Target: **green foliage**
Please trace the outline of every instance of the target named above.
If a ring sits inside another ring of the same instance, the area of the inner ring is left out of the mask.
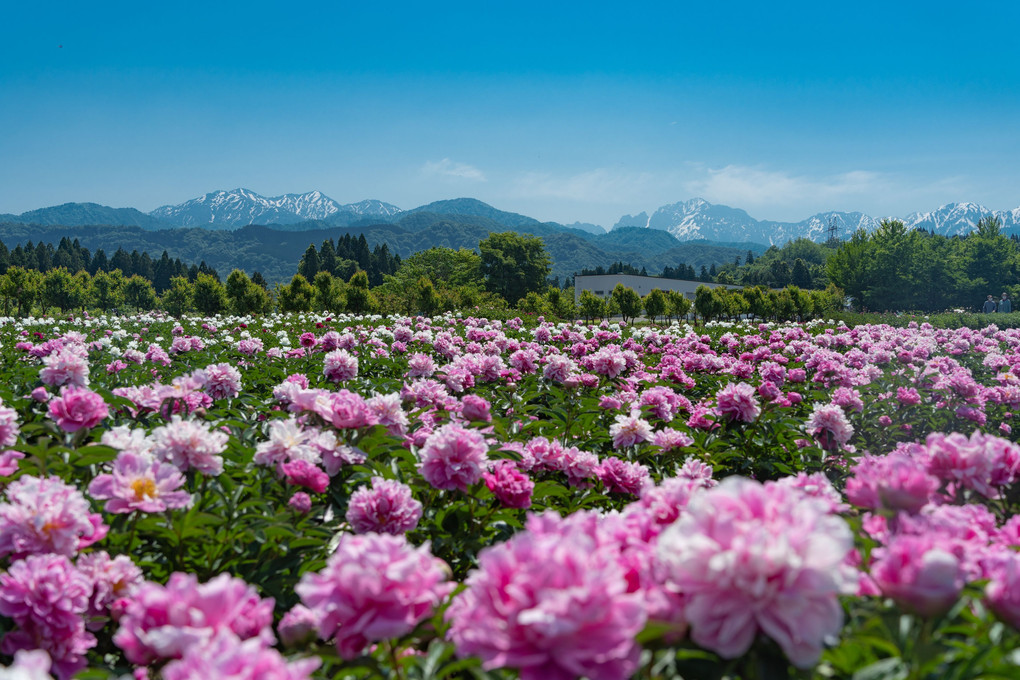
[[[346,299],[347,309],[354,313],[367,313],[373,310],[375,306],[374,298],[369,289],[369,282],[367,272],[359,270],[351,278],[346,293]]]
[[[611,304],[615,304],[623,318],[624,322],[628,322],[632,321],[641,313],[642,305],[642,299],[633,289],[624,286],[619,282],[614,288],[610,296]]]
[[[50,270],[43,276],[41,294],[44,306],[53,307],[58,307],[62,313],[69,309],[80,307],[84,303],[87,289],[83,289],[81,281],[70,274],[66,268],[61,267]]]
[[[18,266],[11,266],[0,279],[0,295],[3,299],[5,315],[15,307],[19,316],[26,316],[30,311],[32,306],[42,291],[42,274],[35,270],[25,269]]]
[[[645,313],[654,324],[657,318],[665,315],[667,306],[667,299],[665,293],[659,289],[653,289],[642,301]]]
[[[542,292],[546,285],[545,281],[550,271],[550,260],[541,238],[523,235],[512,232],[493,233],[479,243],[481,254],[481,270],[487,289],[504,297],[510,305],[514,305],[530,291]]]
[[[216,315],[226,310],[229,303],[226,289],[222,283],[210,275],[199,273],[193,285],[192,300],[195,308],[201,313],[207,316]]]
[[[124,286],[124,299],[127,304],[133,307],[137,310],[147,310],[155,308],[158,301],[156,293],[151,282],[138,275],[134,275],[126,280]]]
[[[589,290],[584,290],[580,292],[579,301],[579,307],[580,315],[589,323],[597,319],[603,318],[608,315],[608,303]]]
[[[284,312],[300,312],[311,311],[315,294],[315,288],[300,274],[295,274],[290,283],[280,287],[277,297],[279,302],[280,310]]]
[[[99,270],[91,277],[91,300],[100,309],[105,312],[120,305],[124,302],[124,290],[126,281],[121,271],[117,270],[110,272]]]
[[[191,308],[193,293],[193,285],[184,277],[173,277],[171,280],[171,286],[163,295],[160,301],[161,307],[171,315],[178,318]]]

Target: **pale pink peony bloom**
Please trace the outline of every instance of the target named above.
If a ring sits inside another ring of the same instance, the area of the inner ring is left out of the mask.
[[[105,536],[108,530],[98,514],[91,513],[89,504],[78,489],[68,485],[56,477],[42,478],[23,476],[6,487],[7,502],[0,504],[0,557],[11,555],[15,559],[38,553],[54,553],[71,556]]]
[[[14,653],[14,663],[7,667],[0,666],[0,680],[53,680],[49,673],[52,663],[49,654],[39,648],[34,650],[20,650]]]
[[[685,610],[694,641],[726,658],[735,658],[747,652],[759,631],[774,639],[796,667],[806,668],[818,661],[825,638],[839,634],[844,617],[838,596],[856,591],[857,577],[843,562],[853,546],[853,535],[844,520],[829,513],[825,504],[788,487],[731,477],[715,488],[696,493],[679,519],[659,536],[658,554],[667,588],[688,598]]]
[[[55,421],[60,428],[67,432],[75,432],[81,429],[90,428],[95,426],[109,415],[108,406],[100,395],[86,388],[73,387],[69,388],[61,388],[60,396],[49,401],[48,410],[49,417]]]
[[[372,487],[362,486],[351,494],[346,515],[346,519],[356,533],[360,534],[372,532],[399,535],[415,529],[422,515],[423,505],[413,498],[410,487],[395,480],[387,480],[380,477],[372,477]]]
[[[612,438],[614,448],[618,449],[633,446],[652,439],[653,433],[652,426],[645,420],[635,415],[620,414],[616,416],[615,421],[610,427],[609,432]]]
[[[386,395],[375,395],[367,400],[367,405],[376,423],[385,426],[390,434],[397,435],[402,435],[406,433],[409,422],[408,418],[402,407],[402,402],[399,393],[394,392]]]
[[[997,617],[1016,629],[1020,629],[1020,554],[1005,551],[991,570],[991,578],[985,589],[986,601]]]
[[[577,364],[568,357],[556,354],[548,357],[547,362],[543,370],[543,376],[547,379],[554,382],[561,383],[567,382],[569,378],[577,373]]]
[[[782,486],[787,486],[798,490],[802,493],[823,502],[831,513],[841,513],[849,510],[850,506],[843,502],[842,497],[823,472],[807,473],[802,471],[794,475],[781,478],[775,482]]]
[[[127,600],[144,580],[141,569],[134,564],[130,558],[124,555],[110,556],[105,550],[80,555],[76,563],[76,568],[92,582],[92,593],[89,598],[89,605],[86,615],[86,627],[90,630],[100,630],[111,616],[117,617],[122,612]]]
[[[324,419],[338,429],[358,429],[374,425],[377,421],[376,416],[362,396],[342,388],[339,392],[329,394],[325,413],[320,413]]]
[[[334,640],[341,656],[346,659],[356,658],[371,643],[395,638],[410,632],[424,618],[430,615],[456,585],[448,581],[448,567],[443,561],[431,556],[427,544],[417,548],[409,544],[403,536],[370,533],[361,535],[344,535],[323,571],[304,574],[295,589],[303,604],[315,613],[320,639]]]
[[[314,612],[301,604],[297,604],[289,611],[283,615],[277,628],[278,636],[285,647],[293,647],[311,642],[317,637],[317,618]]]
[[[89,385],[89,366],[84,348],[70,347],[50,354],[43,359],[44,366],[40,371],[40,379],[44,384],[53,387],[68,386],[85,387]]]
[[[203,369],[205,374],[205,380],[204,391],[213,399],[235,398],[239,394],[241,387],[241,374],[237,368],[225,363],[220,363],[207,366]]]
[[[827,451],[833,451],[846,446],[854,432],[854,428],[848,421],[842,407],[834,404],[826,404],[816,403],[805,425],[806,432],[815,438],[821,447]]]
[[[143,665],[162,659],[181,658],[192,646],[209,641],[220,630],[228,630],[242,639],[257,638],[262,645],[271,645],[275,640],[272,630],[273,599],[260,599],[254,587],[237,578],[222,574],[203,584],[199,584],[195,575],[176,572],[171,575],[166,586],[150,582],[141,583],[127,602],[113,641],[133,664]]]
[[[321,462],[321,450],[315,445],[320,432],[313,428],[306,428],[292,415],[284,420],[274,420],[269,423],[268,430],[269,440],[257,443],[253,460],[257,465],[276,466],[291,460],[304,460],[314,463]]]
[[[14,450],[7,450],[0,453],[0,477],[8,477],[13,475],[19,468],[19,461],[25,457],[24,453]]]
[[[876,548],[871,569],[871,577],[884,596],[891,598],[907,610],[922,616],[933,616],[947,611],[958,599],[964,583],[964,571],[960,561],[947,546],[943,546],[931,535],[898,535],[885,548]]]
[[[1015,481],[1020,470],[1020,446],[1008,440],[975,431],[969,438],[960,433],[945,434],[936,432],[929,434],[925,443],[928,455],[928,470],[945,482],[973,490],[988,498],[998,498],[999,492],[997,488]]]
[[[241,640],[229,632],[220,629],[209,641],[188,648],[180,659],[172,661],[160,670],[160,677],[164,680],[209,680],[215,678],[235,680],[311,680],[313,671],[321,665],[321,660],[316,657],[289,661],[273,648],[267,647],[257,639]]]
[[[53,672],[62,680],[70,677],[86,666],[85,652],[96,645],[96,638],[86,630],[83,616],[87,610],[92,586],[87,577],[75,569],[66,556],[53,554],[31,556],[13,563],[7,572],[0,575],[0,613],[13,620],[16,628],[5,635],[0,646],[0,652],[10,655],[20,650],[40,649],[48,653],[53,663]]]
[[[185,479],[180,470],[172,464],[161,462],[149,454],[124,450],[114,459],[112,472],[97,475],[89,485],[88,492],[94,498],[107,501],[103,509],[111,513],[128,513],[134,511],[152,513],[191,506],[191,495],[182,489]]]
[[[359,364],[357,358],[344,349],[339,349],[325,355],[323,367],[323,375],[329,380],[333,382],[340,382],[350,380],[357,376]]]
[[[912,456],[909,449],[897,449],[884,456],[872,456],[865,453],[852,468],[852,476],[846,481],[845,494],[851,503],[861,508],[900,510],[916,513],[930,501],[940,486],[940,481],[926,470],[926,459],[923,450]]]
[[[448,635],[460,656],[479,656],[484,669],[518,668],[521,680],[572,680],[582,675],[592,680],[623,680],[636,671],[641,653],[634,636],[645,626],[646,616],[641,592],[629,592],[625,570],[618,561],[618,550],[603,549],[585,520],[554,522],[543,515],[537,523],[529,519],[528,530],[514,535],[509,541],[481,550],[477,567],[466,579],[467,589],[457,596],[445,614],[450,626]]]
[[[411,378],[422,377],[430,377],[436,372],[436,366],[435,362],[430,356],[420,353],[414,353],[408,359],[408,369],[406,376]]]
[[[532,494],[534,489],[534,483],[525,473],[520,471],[512,460],[499,460],[492,465],[491,471],[483,473],[483,478],[488,488],[505,507],[511,508],[522,509],[530,507]]]
[[[750,423],[757,419],[762,411],[757,399],[754,387],[744,382],[729,383],[718,392],[716,396],[718,411],[723,418],[730,421]]]
[[[670,428],[665,428],[655,432],[652,438],[652,443],[656,446],[660,447],[663,451],[671,451],[690,446],[694,443],[693,438],[686,433]]]
[[[488,447],[483,435],[477,431],[467,429],[455,424],[446,424],[430,434],[419,452],[419,471],[434,488],[444,490],[458,489],[466,492],[468,487],[480,481],[488,460],[487,453]]]
[[[13,446],[17,441],[20,431],[17,412],[12,408],[4,406],[0,402],[0,448],[7,448]]]
[[[222,453],[226,448],[229,435],[218,430],[212,430],[200,421],[184,420],[178,415],[174,415],[168,424],[157,428],[152,433],[153,453],[158,459],[172,463],[182,471],[194,468],[208,475],[216,476],[222,472],[223,466]]]

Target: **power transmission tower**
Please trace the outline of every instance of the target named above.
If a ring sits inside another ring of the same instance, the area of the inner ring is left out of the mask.
[[[832,215],[829,220],[827,230],[827,239],[826,243],[831,246],[836,246],[839,242],[839,235],[838,222],[836,216]]]

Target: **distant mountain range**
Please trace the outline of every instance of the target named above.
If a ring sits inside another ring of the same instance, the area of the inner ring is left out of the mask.
[[[576,222],[569,225],[545,223],[527,216],[500,210],[475,199],[465,198],[439,201],[407,210],[379,200],[366,200],[345,205],[317,191],[269,197],[241,188],[228,191],[215,191],[177,205],[165,205],[147,214],[132,208],[113,208],[92,203],[72,203],[30,211],[19,215],[0,215],[0,222],[72,226],[96,225],[135,226],[149,230],[194,227],[216,230],[231,230],[250,225],[269,225],[284,231],[304,230],[314,220],[316,228],[400,223],[412,229],[434,223],[431,218],[419,219],[423,215],[449,215],[490,220],[493,226],[527,231],[541,225],[560,230],[597,236],[607,233],[600,225]],[[822,212],[799,222],[782,222],[756,219],[743,210],[695,198],[658,208],[652,214],[624,215],[612,228],[612,232],[631,227],[667,232],[680,241],[703,240],[720,242],[780,245],[795,238],[826,239],[830,223],[835,223],[839,237],[846,238],[859,228],[874,230],[882,220],[859,212]],[[1020,233],[1020,207],[1009,211],[994,211],[974,203],[950,203],[930,212],[915,213],[899,218],[910,228],[923,228],[942,235],[961,235],[972,231],[982,217],[997,216],[1007,234]]]

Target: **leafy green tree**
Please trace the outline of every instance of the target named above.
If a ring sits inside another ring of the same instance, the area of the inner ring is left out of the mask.
[[[420,276],[413,286],[411,295],[416,304],[418,312],[424,316],[433,316],[439,309],[442,301],[431,279],[425,276]]]
[[[165,291],[160,302],[162,308],[172,316],[176,317],[180,317],[191,308],[193,295],[193,285],[185,276],[176,276],[171,279],[170,288]]]
[[[363,270],[359,270],[351,277],[346,291],[348,311],[357,314],[363,314],[371,312],[374,307],[374,299],[369,288],[368,274]]]
[[[313,299],[313,309],[323,311],[338,312],[344,310],[344,297],[343,282],[336,280],[329,271],[323,270],[316,274],[312,282],[315,292]]]
[[[26,316],[31,310],[32,306],[40,294],[42,287],[42,275],[37,271],[17,266],[11,266],[0,278],[0,295],[4,302],[4,312],[8,315],[12,307],[16,308],[19,316]]]
[[[539,292],[544,291],[551,266],[551,261],[541,238],[523,235],[513,232],[492,233],[478,244],[481,254],[481,270],[487,290],[503,296],[509,304],[514,305],[530,291]]]
[[[525,314],[540,315],[546,315],[550,313],[550,307],[546,297],[530,290],[522,299],[518,301],[517,310]]]
[[[148,310],[155,309],[157,305],[157,297],[152,283],[137,274],[125,280],[124,289],[124,299],[126,303],[137,310]]]
[[[278,296],[281,312],[305,312],[312,311],[315,289],[302,274],[295,274],[292,278],[290,283],[280,287]]]
[[[649,294],[644,297],[643,301],[644,311],[653,324],[658,317],[665,315],[667,304],[667,299],[665,293],[659,289],[653,289]]]
[[[211,275],[203,273],[199,273],[193,285],[193,304],[200,313],[206,316],[216,315],[227,309],[229,302],[226,290],[223,284]]]
[[[308,281],[312,281],[317,273],[320,271],[320,261],[318,252],[313,244],[309,244],[298,266],[298,273],[304,277]]]
[[[666,292],[666,312],[671,322],[673,318],[680,319],[684,317],[690,312],[692,305],[691,301],[682,292],[670,290]]]
[[[589,323],[606,315],[608,307],[606,302],[601,298],[589,290],[584,290],[580,292],[579,301],[579,308],[581,316]]]
[[[58,307],[62,313],[69,309],[77,308],[82,302],[84,295],[79,282],[63,267],[48,270],[44,275],[42,283],[42,299],[45,306],[50,307]]]
[[[642,301],[637,292],[619,282],[614,288],[611,294],[611,300],[617,307],[623,317],[624,322],[632,321],[641,313]]]
[[[95,305],[105,312],[121,305],[124,301],[124,288],[126,281],[119,269],[109,273],[100,269],[92,276],[91,285],[92,292],[91,296]]]
[[[713,319],[723,312],[722,303],[718,294],[713,295],[713,289],[704,285],[699,285],[695,292],[694,309],[698,316],[700,316],[703,324]]]

